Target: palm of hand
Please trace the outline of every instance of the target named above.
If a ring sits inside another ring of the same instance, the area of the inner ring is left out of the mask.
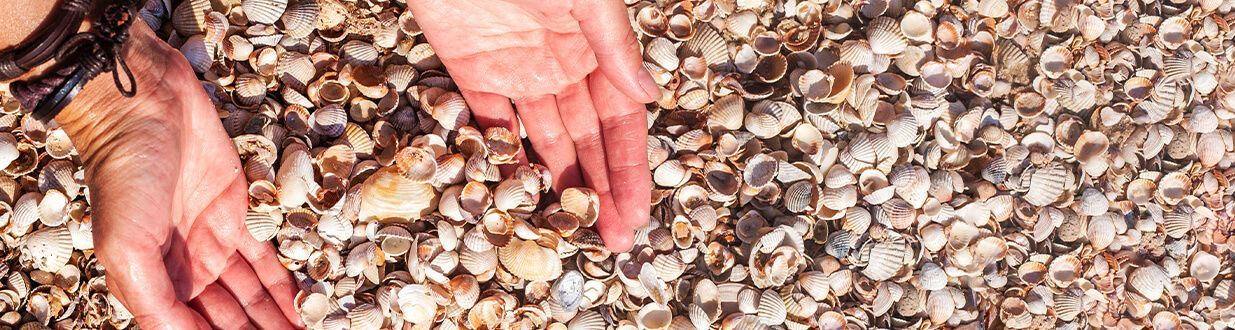
[[[450,70],[452,78],[462,89],[497,94],[517,100],[562,92],[567,86],[581,82],[598,67],[595,56],[576,19],[571,16],[569,1],[553,1],[549,4],[529,5],[512,2],[487,0],[464,0],[446,2],[426,1],[420,4],[431,14],[417,17],[417,22],[429,35],[432,45],[438,56]]]
[[[655,100],[660,89],[642,69],[639,50],[621,1],[463,0],[422,0],[408,3],[420,27],[466,99],[477,122],[484,127],[505,127],[515,132],[523,125],[534,150],[553,175],[554,189],[559,192],[568,187],[587,185],[598,192],[602,204],[597,229],[611,250],[624,251],[631,247],[633,230],[649,220],[650,180],[646,151],[647,127],[644,103]]]
[[[78,140],[85,162],[87,182],[91,188],[96,250],[100,262],[108,269],[108,284],[112,291],[129,309],[143,328],[237,328],[252,324],[266,328],[289,328],[298,319],[290,303],[296,289],[287,271],[280,266],[270,243],[255,241],[242,224],[248,199],[236,152],[220,124],[212,106],[184,60],[163,44],[150,45],[141,52],[163,53],[171,63],[150,64],[152,57],[128,54],[133,66],[150,65],[137,71],[138,93],[126,106],[94,106],[85,100],[75,106],[123,112],[109,114],[123,119],[98,123],[101,127],[92,127],[89,116],[64,125],[71,132],[96,132],[94,138]],[[87,91],[112,88],[110,80],[97,79],[87,86]]]

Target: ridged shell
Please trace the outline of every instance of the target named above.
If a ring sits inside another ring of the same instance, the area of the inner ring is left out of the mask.
[[[900,23],[896,20],[889,17],[878,17],[868,23],[866,28],[871,49],[876,54],[894,55],[903,52],[908,45],[906,38],[902,33]]]
[[[22,249],[22,254],[34,262],[34,267],[43,271],[55,273],[67,264],[73,252],[73,245],[72,238],[68,229],[63,227],[48,227],[34,232],[28,235]]]
[[[264,24],[274,24],[282,16],[288,5],[288,0],[244,0],[241,5],[249,21]]]
[[[780,294],[773,290],[766,290],[761,293],[757,311],[757,315],[761,323],[768,325],[779,325],[784,323],[787,316],[786,305]]]
[[[871,248],[862,251],[868,263],[860,272],[872,280],[879,281],[887,280],[893,277],[901,268],[904,264],[903,260],[909,252],[908,248],[905,244],[898,242],[878,242],[873,244]]]
[[[498,258],[503,266],[512,274],[520,278],[531,281],[548,281],[558,278],[562,272],[561,262],[555,250],[539,246],[535,241],[527,241],[516,238],[510,241],[506,246],[498,248]]]
[[[278,231],[283,221],[282,215],[277,217],[274,214],[262,212],[250,211],[246,214],[245,221],[246,227],[251,235],[257,240],[261,242],[268,241],[272,239]]]

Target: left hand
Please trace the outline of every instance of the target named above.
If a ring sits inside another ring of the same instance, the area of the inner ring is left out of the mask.
[[[661,91],[647,72],[642,69],[641,51],[621,0],[568,1],[564,0],[413,0],[408,3],[425,35],[463,94],[479,124],[485,127],[502,126],[518,133],[521,121],[535,151],[554,176],[554,189],[560,193],[564,188],[586,184],[598,192],[601,200],[601,212],[597,227],[609,249],[620,252],[630,250],[634,230],[649,220],[651,184],[647,155],[647,113],[642,103],[653,102]]]

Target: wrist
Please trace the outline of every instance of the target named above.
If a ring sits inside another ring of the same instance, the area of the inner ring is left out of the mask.
[[[173,70],[177,64],[188,67],[180,57],[142,24],[135,24],[130,30],[130,37],[121,51],[133,74],[136,84],[137,94],[128,98],[120,94],[110,72],[101,74],[85,84],[73,101],[56,116],[55,121],[64,128],[87,164],[117,140],[138,130],[154,127],[177,127],[182,115],[181,107],[175,105],[180,101],[174,88],[184,88],[169,83],[169,79],[183,79],[184,70]],[[195,78],[188,74],[191,81],[196,82]]]

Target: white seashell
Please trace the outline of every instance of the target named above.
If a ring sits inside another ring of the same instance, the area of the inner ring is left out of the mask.
[[[905,35],[902,34],[901,25],[897,20],[889,17],[879,17],[868,22],[866,27],[869,41],[872,52],[876,54],[894,55],[903,52],[908,45]]]
[[[274,24],[283,14],[288,5],[288,0],[243,0],[241,4],[245,14],[250,22],[265,24]]]
[[[431,325],[437,314],[438,306],[430,289],[422,285],[416,284],[409,284],[398,291],[398,305],[402,313],[404,321],[417,325],[427,326]]]
[[[67,264],[73,253],[73,242],[72,237],[68,229],[63,227],[48,227],[34,232],[28,235],[22,249],[23,257],[33,261],[35,268],[47,272],[56,273]]]
[[[512,274],[526,280],[533,281],[548,281],[558,278],[562,272],[561,263],[556,252],[552,249],[539,246],[535,241],[527,241],[515,238],[505,246],[498,248],[498,257],[504,267]]]

